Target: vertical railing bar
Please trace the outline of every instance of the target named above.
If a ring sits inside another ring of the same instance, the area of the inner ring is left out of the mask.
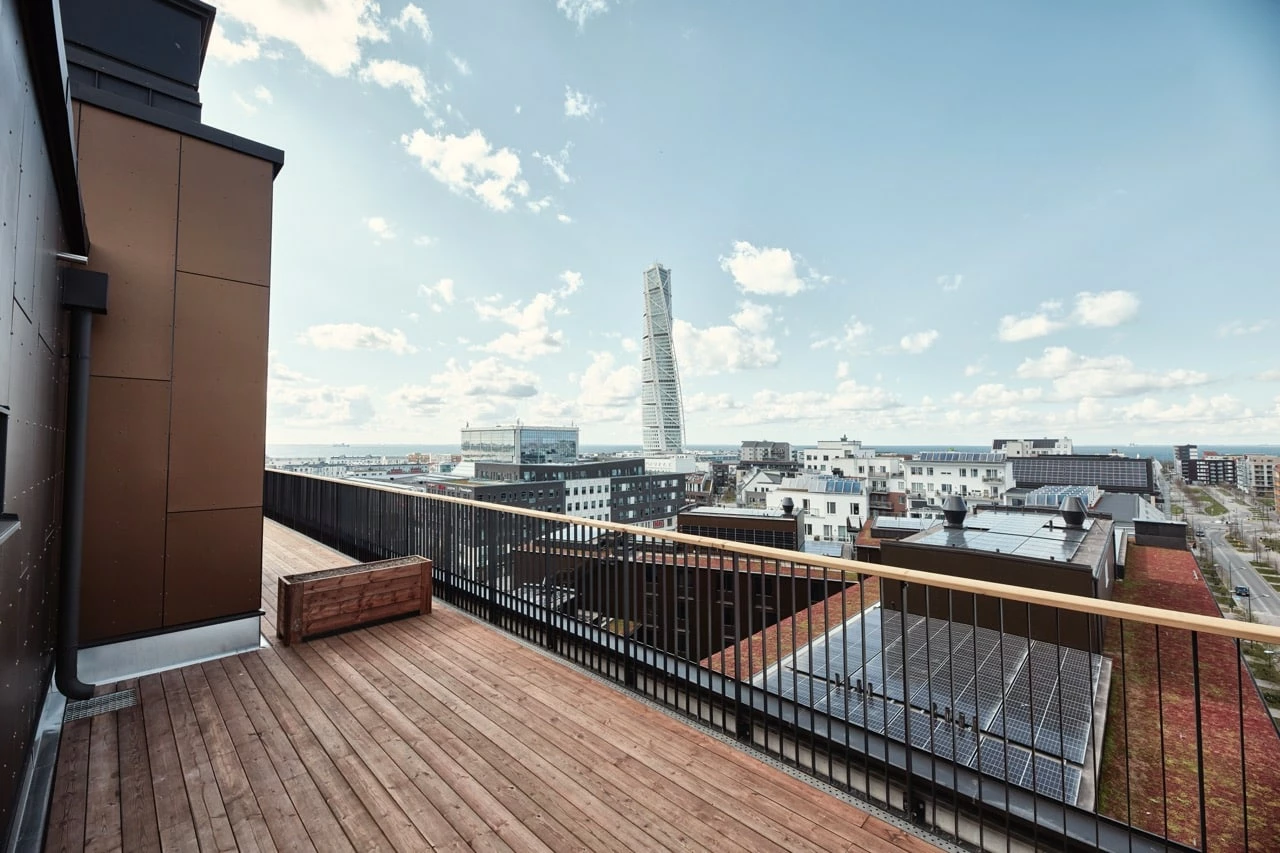
[[[1195,714],[1197,762],[1200,823],[1201,851],[1208,849],[1207,805],[1205,783],[1202,713],[1202,705],[1200,685],[1199,632],[1191,631],[1192,668]]]
[[[954,646],[954,590],[947,589],[948,652],[947,656],[948,686],[947,696],[949,704],[944,710],[943,719],[951,718],[946,729],[950,732],[952,761],[958,768],[960,765],[957,748],[958,744],[954,719],[956,699],[954,668],[955,651]],[[953,829],[955,838],[960,841],[960,799],[958,791],[953,791]],[[980,805],[977,809],[981,835],[982,816],[985,810]],[[973,644],[976,652],[976,633]],[[975,736],[975,748],[979,741]]]
[[[1065,736],[1063,724],[1063,656],[1061,636],[1061,607],[1054,607],[1055,625],[1055,668],[1057,680],[1056,689],[1056,695],[1059,718],[1058,732],[1059,736],[1059,755],[1061,767],[1061,794],[1063,826],[1065,831],[1067,824],[1067,763],[1065,753]],[[1068,842],[1068,837],[1064,831],[1062,838],[1065,852]],[[1033,741],[1037,740],[1033,733]]]
[[[925,663],[927,700],[929,704],[927,716],[929,723],[928,735],[929,753],[935,759],[930,762],[931,778],[930,796],[932,801],[931,820],[936,827],[937,819],[937,758],[934,734],[936,720],[933,711],[935,706],[933,690],[932,654],[931,649],[932,628],[930,621],[932,616],[931,597],[931,586],[926,584],[924,588],[925,596]],[[906,697],[908,714],[912,711],[911,697]],[[954,761],[954,751],[952,755]]]
[[[1000,693],[997,699],[1001,721],[1002,758],[1004,769],[1003,775],[1005,800],[1005,828],[1006,852],[1010,849],[1011,837],[1009,809],[1010,787],[1008,768],[1009,752],[1007,707],[1006,703],[1008,690],[1004,683],[1005,665],[1005,600],[998,600],[998,633],[997,640],[1001,674]],[[984,810],[982,756],[983,739],[979,723],[982,713],[980,682],[980,664],[978,656],[978,596],[972,593],[973,625],[973,636],[975,719],[972,726],[978,749],[978,778],[980,810]],[[980,819],[979,826],[980,847],[985,849],[985,822]]]
[[[1035,727],[1034,678],[1032,652],[1035,642],[1032,637],[1032,605],[1025,604],[1026,619],[1027,655],[1024,665],[1028,673],[1028,705],[1031,711],[1030,726],[1030,738],[1029,769],[1031,773],[1031,790],[1038,795],[1040,793],[1038,785],[1038,774],[1036,769],[1035,752],[1036,731]],[[1038,804],[1040,797],[1036,796],[1033,800],[1034,828],[1035,846],[1039,850],[1039,827]]]
[[[1125,645],[1126,628],[1124,618],[1119,618],[1119,625],[1121,672],[1121,687],[1122,711],[1124,723],[1125,796],[1126,800],[1126,823],[1129,827],[1133,827],[1132,796],[1132,773],[1130,763],[1130,753],[1131,747],[1129,735],[1130,717],[1128,707],[1128,697],[1127,660]],[[1132,851],[1133,838],[1131,830],[1128,834],[1128,848]]]
[[[833,710],[830,699],[831,686],[835,683],[828,672],[827,685],[823,688],[827,696],[826,708],[827,712],[827,720],[825,737],[827,778],[828,783],[835,784],[834,762],[835,760],[830,719]],[[829,658],[833,633],[829,620],[829,612],[830,568],[821,567],[822,578],[820,595],[822,596],[822,623],[824,642]],[[812,619],[810,618],[808,636],[810,644],[815,640]],[[843,676],[843,672],[848,666],[842,649],[841,654],[842,668],[838,675]],[[816,704],[811,697],[811,705]],[[812,572],[812,563],[808,569]],[[844,595],[841,591],[841,602]]]
[[[1244,849],[1248,851],[1249,845],[1248,799],[1247,786],[1245,736],[1243,686],[1243,661],[1241,640],[1237,637],[1234,641],[1236,654],[1235,663],[1237,677],[1239,717],[1239,729],[1241,769],[1242,822],[1244,838]]]
[[[903,801],[903,809],[910,821],[915,822],[914,806],[913,745],[911,735],[909,668],[910,649],[908,643],[908,584],[904,581],[900,587],[900,604],[901,612],[900,629],[902,648],[902,679],[904,703],[905,779],[905,787]],[[927,632],[927,617],[925,623]]]
[[[1163,837],[1167,839],[1169,835],[1168,812],[1168,790],[1166,769],[1167,759],[1165,744],[1163,702],[1162,669],[1163,671],[1159,625],[1152,625],[1155,635],[1159,735],[1160,745],[1161,779],[1162,784],[1161,797],[1163,812]]]
[[[778,674],[778,696],[776,706],[778,710],[776,722],[778,731],[778,756],[785,760],[785,733],[781,715],[784,675],[782,664],[783,659],[782,650],[782,628],[780,616],[782,611],[780,607],[774,615],[780,618],[775,623],[775,664]],[[775,590],[777,600],[780,606],[782,594],[781,561],[776,558],[770,558],[774,568]]]

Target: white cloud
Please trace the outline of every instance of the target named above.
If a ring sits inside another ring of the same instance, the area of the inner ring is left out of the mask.
[[[327,385],[307,384],[292,380],[286,380],[273,373],[268,382],[268,420],[273,428],[289,427],[309,430],[337,426],[359,426],[367,423],[374,418],[374,408],[368,389],[363,386],[340,387]],[[277,368],[284,372],[288,368]]]
[[[1038,359],[1026,358],[1016,370],[1016,376],[1025,379],[1048,379],[1053,381],[1054,398],[1062,400],[1127,396],[1153,391],[1200,385],[1208,382],[1210,377],[1206,373],[1183,369],[1175,369],[1161,373],[1138,370],[1130,359],[1122,356],[1090,357],[1080,355],[1065,347],[1048,347]]]
[[[1272,369],[1270,370],[1264,371],[1257,375],[1256,378],[1261,381],[1280,381],[1280,369]]]
[[[676,319],[673,326],[676,349],[682,372],[692,375],[709,375],[768,367],[777,364],[780,358],[774,338],[768,336],[767,322],[773,309],[745,301],[730,319],[730,324],[698,329],[686,321]]]
[[[517,115],[521,114],[522,110],[522,106],[518,104],[514,106],[514,113]]]
[[[587,408],[630,408],[635,406],[640,394],[641,373],[638,367],[633,364],[618,365],[613,354],[606,352],[592,352],[592,361],[579,380],[579,404]]]
[[[247,114],[252,115],[258,113],[258,107],[244,98],[237,92],[233,92],[232,97],[236,104],[242,108]]]
[[[429,286],[424,284],[419,286],[419,294],[429,298],[435,298],[446,304],[452,305],[455,301],[455,282],[448,278],[442,278],[434,285]]]
[[[562,213],[557,213],[557,220],[562,223],[566,224],[570,224],[574,221],[569,215]]]
[[[1263,319],[1251,323],[1241,320],[1233,320],[1218,327],[1218,336],[1223,337],[1245,336],[1259,333],[1267,329],[1272,322],[1268,319]]]
[[[432,31],[427,17],[422,9],[414,4],[410,3],[403,8],[401,12],[393,21],[394,25],[403,31],[407,31],[411,27],[416,28],[427,42],[432,41]]]
[[[597,112],[599,105],[592,97],[565,85],[564,114],[569,117],[579,117],[590,118]]]
[[[545,197],[526,202],[527,209],[535,213],[539,213],[551,206],[552,200],[550,196]]]
[[[465,136],[430,134],[419,128],[411,135],[401,136],[401,142],[407,153],[417,158],[425,170],[455,193],[473,195],[493,210],[506,211],[512,207],[516,196],[527,196],[529,189],[527,182],[520,178],[520,158],[508,148],[494,149],[477,128]]]
[[[843,379],[848,377],[850,370],[849,363],[846,361],[838,361],[835,375],[837,379]]]
[[[253,94],[256,99],[262,102],[269,104],[273,103],[273,94],[263,85],[257,85],[253,91]]]
[[[505,332],[487,343],[472,348],[480,351],[491,352],[521,361],[526,361],[562,350],[566,342],[563,330],[551,330],[549,319],[550,315],[568,313],[560,306],[561,301],[582,288],[582,275],[576,272],[567,270],[559,275],[565,286],[546,292],[537,293],[527,302],[516,300],[508,304],[500,304],[499,298],[473,302],[477,315],[483,320],[492,320],[511,327],[512,331]]]
[[[980,374],[983,369],[981,362],[973,364],[966,365],[964,369],[964,377],[971,377]]]
[[[722,270],[730,273],[741,290],[746,293],[760,295],[783,295],[792,296],[806,289],[806,285],[796,273],[796,258],[788,249],[774,248],[758,248],[746,241],[738,241],[733,244],[732,254],[719,258]]]
[[[931,348],[939,337],[939,333],[936,329],[907,334],[900,339],[900,346],[902,350],[912,354],[920,354]]]
[[[1114,327],[1130,320],[1137,316],[1140,305],[1138,297],[1131,292],[1119,290],[1095,293],[1083,292],[1076,294],[1074,319],[1081,325],[1096,327]]]
[[[451,52],[446,54],[459,73],[463,76],[470,76],[472,72],[468,62]]]
[[[955,403],[963,406],[984,408],[1007,407],[1022,403],[1038,401],[1043,397],[1043,389],[1036,387],[1017,389],[1008,388],[1002,383],[988,383],[980,385],[967,395],[959,392],[952,395],[951,399]]]
[[[937,277],[937,282],[941,287],[944,292],[953,292],[959,290],[962,285],[963,279],[963,274],[945,274]]]
[[[1044,313],[1037,313],[1031,315],[1020,317],[1009,315],[1002,317],[999,322],[998,339],[1004,342],[1017,342],[1045,336],[1066,326],[1065,322],[1054,320]]]
[[[415,246],[424,247],[432,245],[436,242],[435,238],[428,235],[419,235],[414,238],[412,242],[413,242]]]
[[[1137,316],[1141,301],[1130,291],[1116,290],[1095,293],[1081,292],[1076,294],[1074,312],[1069,316],[1062,316],[1063,304],[1057,300],[1043,302],[1036,313],[1021,316],[1007,315],[1000,319],[998,329],[998,339],[1004,342],[1018,342],[1045,336],[1073,325],[1100,328],[1114,327],[1130,320]]]
[[[375,236],[376,241],[389,240],[394,239],[396,235],[390,224],[384,217],[378,216],[365,218],[364,222],[371,233]]]
[[[463,365],[455,359],[448,360],[443,371],[430,375],[424,385],[403,385],[389,395],[391,402],[413,415],[436,417],[446,412],[457,418],[485,416],[499,410],[510,401],[531,398],[538,394],[538,377],[531,372],[490,357]]]
[[[399,355],[416,353],[417,348],[410,344],[402,331],[395,329],[388,331],[381,328],[357,323],[344,323],[342,324],[324,324],[311,326],[298,336],[298,341],[320,349],[333,350],[351,350],[364,349],[389,351]]]
[[[363,44],[386,41],[388,36],[379,19],[379,5],[373,0],[309,0],[303,3],[296,0],[219,0],[218,14],[243,23],[260,43],[275,40],[292,44],[309,60],[334,76],[343,76],[360,62]]]
[[[575,23],[579,32],[584,31],[587,22],[590,18],[606,13],[609,8],[608,0],[557,0],[556,7],[570,21]]]
[[[219,23],[214,22],[207,53],[208,57],[226,64],[231,65],[244,61],[257,60],[261,54],[261,42],[247,36],[240,42],[231,41]]]
[[[634,338],[625,337],[620,340],[620,345],[625,352],[637,352],[639,347],[638,343]]]
[[[425,75],[421,69],[395,60],[373,60],[360,69],[359,77],[362,81],[374,83],[385,89],[398,87],[405,90],[414,104],[424,108],[428,107],[431,96]]]
[[[812,349],[821,349],[829,347],[836,351],[855,351],[862,342],[872,331],[872,327],[858,320],[854,315],[844,327],[841,334],[817,340],[810,344]]]
[[[542,154],[537,151],[533,151],[533,158],[543,163],[557,178],[562,183],[571,183],[573,179],[567,172],[567,165],[570,158],[570,151],[572,147],[572,142],[565,145],[557,155]]]

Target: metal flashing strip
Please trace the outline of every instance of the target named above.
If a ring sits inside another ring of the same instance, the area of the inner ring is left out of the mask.
[[[78,665],[80,678],[94,684],[110,684],[167,670],[260,649],[261,636],[260,615],[256,614],[236,619],[79,650]]]
[[[131,687],[121,691],[105,694],[81,701],[74,701],[67,704],[64,714],[63,723],[88,718],[132,707],[137,704],[137,690]]]
[[[42,849],[54,780],[64,712],[66,704],[65,697],[57,691],[51,680],[21,780],[21,786],[14,804],[13,817],[4,850],[9,853]]]

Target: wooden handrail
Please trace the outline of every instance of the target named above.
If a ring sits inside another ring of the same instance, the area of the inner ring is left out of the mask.
[[[1280,645],[1280,627],[1271,626],[1061,593],[850,560],[675,532],[580,518],[507,505],[408,490],[376,483],[304,474],[276,469],[267,469],[296,477],[378,490],[566,524],[573,524],[720,550],[747,556],[818,567],[837,573],[847,582],[857,582],[868,576],[966,593],[979,594],[1027,604],[1039,605],[1106,617],[1115,617],[1169,628],[1210,634],[1241,640]]]

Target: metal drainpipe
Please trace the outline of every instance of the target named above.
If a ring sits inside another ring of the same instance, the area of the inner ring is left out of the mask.
[[[93,313],[105,313],[107,278],[105,274],[70,268],[62,268],[63,306],[70,314],[70,339],[66,423],[62,528],[64,538],[61,556],[61,577],[59,587],[59,617],[55,672],[55,685],[68,699],[83,700],[93,697],[94,687],[81,681],[78,676],[78,659],[82,562],[83,557],[84,505],[92,324]]]

